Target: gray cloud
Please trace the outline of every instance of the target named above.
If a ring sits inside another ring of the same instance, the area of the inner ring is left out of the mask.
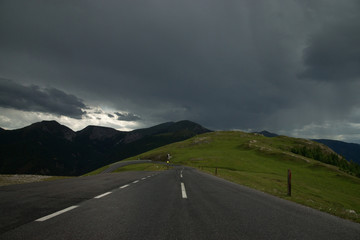
[[[96,110],[92,113],[97,114],[103,114],[105,113],[101,110]]]
[[[27,86],[21,85],[13,81],[4,79],[0,79],[0,107],[9,108],[26,111],[31,111],[55,114],[58,115],[62,115],[74,118],[80,118],[86,113],[81,109],[86,109],[86,105],[82,101],[82,100],[73,95],[64,92],[54,88],[41,88],[35,85]]]
[[[162,122],[189,119],[214,129],[247,129],[291,132],[315,122],[320,124],[325,121],[355,121],[350,118],[354,110],[359,107],[358,87],[359,71],[359,4],[357,0],[340,1],[336,0],[322,1],[318,0],[270,1],[235,0],[223,1],[214,0],[154,1],[108,1],[101,3],[90,1],[62,1],[57,4],[36,0],[30,2],[14,0],[2,2],[0,10],[0,76],[22,79],[22,83],[49,86],[73,93],[95,106],[108,106],[115,110],[138,113],[144,126]],[[126,120],[135,116],[120,116]]]
[[[141,119],[140,117],[134,114],[130,113],[124,113],[114,112],[115,116],[116,115],[118,120],[125,121],[137,121]]]
[[[360,40],[360,16],[359,14],[360,6],[349,11],[347,16],[344,16],[338,21],[327,24],[325,24],[323,28],[310,37],[308,46],[305,50],[304,57],[304,62],[307,70],[300,76],[312,79],[316,79],[328,81],[360,80],[360,48],[359,44]]]

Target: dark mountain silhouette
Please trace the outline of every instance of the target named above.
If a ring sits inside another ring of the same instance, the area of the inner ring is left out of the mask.
[[[323,139],[316,139],[312,140],[323,144],[327,146],[333,150],[340,155],[341,155],[347,159],[348,161],[352,161],[357,163],[360,164],[360,144],[350,143],[335,140]]]
[[[195,123],[189,121],[171,122],[158,125],[153,127],[126,132],[118,131],[111,128],[95,126],[89,126],[80,131],[76,132],[67,127],[60,124],[55,121],[45,121],[36,123],[24,128],[15,130],[0,130],[0,173],[16,174],[14,173],[35,174],[60,175],[80,175],[110,163],[171,143],[184,140],[193,136],[211,131]]]
[[[280,136],[274,133],[269,132],[265,130],[264,130],[260,132],[252,132],[255,133],[260,134],[266,137],[275,137]]]

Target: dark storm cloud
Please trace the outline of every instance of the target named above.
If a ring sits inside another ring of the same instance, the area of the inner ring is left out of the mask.
[[[82,101],[82,100],[73,95],[64,92],[54,88],[41,88],[35,85],[27,86],[21,85],[13,81],[4,79],[0,79],[0,107],[9,108],[26,111],[31,111],[47,113],[66,116],[80,119],[86,113],[81,109],[86,109],[86,105]]]
[[[118,120],[125,121],[137,121],[141,119],[140,117],[134,114],[130,113],[123,113],[115,112],[114,114],[116,115]]]
[[[266,129],[275,131],[279,129],[289,130],[326,119],[346,119],[357,106],[356,81],[359,77],[359,2],[354,0],[343,1],[297,0],[290,1],[246,0],[197,0],[169,1],[165,0],[145,1],[122,1],[108,0],[103,2],[93,1],[21,1],[2,1],[0,9],[0,75],[24,79],[24,83],[50,86],[73,93],[97,105],[107,105],[119,111],[140,113],[145,125],[182,119],[191,119],[213,129],[250,128],[259,130]],[[348,80],[339,90],[336,79]],[[118,118],[140,120],[131,115]],[[307,81],[303,78],[314,80],[323,81]]]
[[[301,76],[304,77],[328,81],[338,80],[339,81],[360,79],[360,19],[359,8],[354,8],[355,12],[348,12],[348,15],[339,20],[338,22],[327,24],[319,31],[314,34],[309,40],[309,46],[305,49],[304,62],[307,69]]]

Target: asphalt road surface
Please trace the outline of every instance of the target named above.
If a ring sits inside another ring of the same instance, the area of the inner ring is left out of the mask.
[[[208,239],[360,239],[360,225],[305,207],[202,173],[190,168],[177,167],[171,170],[160,172],[126,172],[114,174],[108,174],[50,182],[14,186],[0,187],[0,199],[1,213],[0,218],[1,224],[0,239],[88,239]],[[10,226],[6,221],[11,221]]]

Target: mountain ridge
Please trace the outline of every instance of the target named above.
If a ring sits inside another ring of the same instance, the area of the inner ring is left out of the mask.
[[[276,137],[280,135],[264,130],[263,130],[259,132],[251,132],[254,133],[259,134],[264,136],[267,137]]]
[[[345,157],[348,161],[352,161],[360,165],[360,144],[354,143],[350,143],[336,140],[326,139],[314,139],[312,140],[323,144],[327,146],[332,149],[339,154]]]
[[[41,121],[20,129],[0,131],[0,173],[18,174],[16,173],[33,174],[60,175],[80,175],[102,166],[164,145],[189,138],[202,133],[211,131],[196,123],[188,121],[171,122],[157,125],[149,128],[139,129],[127,132],[119,131],[115,129],[101,126],[88,126],[81,130],[76,132],[65,126],[55,121]]]

